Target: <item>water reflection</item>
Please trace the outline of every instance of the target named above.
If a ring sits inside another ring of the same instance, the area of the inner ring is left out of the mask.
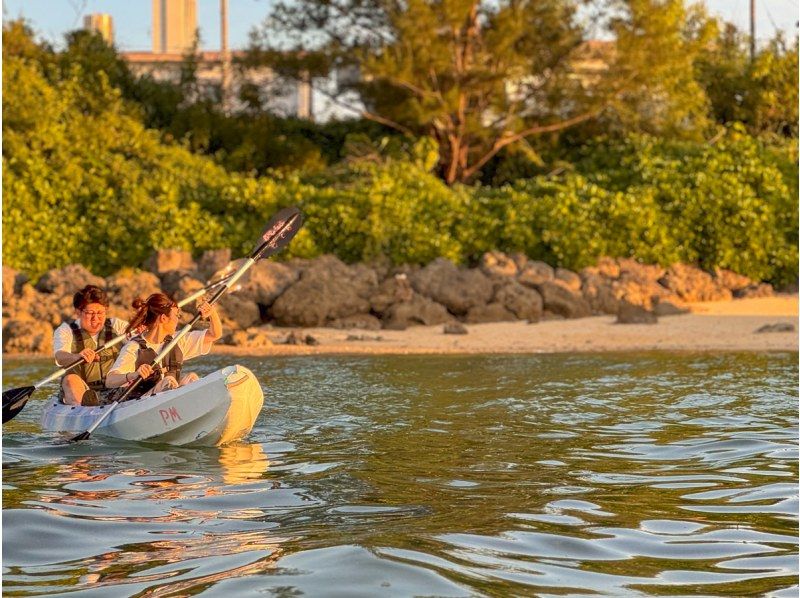
[[[767,355],[704,355],[344,358],[251,360],[242,363],[267,381],[265,407],[248,442],[221,448],[195,449],[127,444],[100,438],[78,446],[53,446],[52,437],[33,430],[33,413],[3,430],[4,591],[10,594],[39,595],[78,590],[106,595],[283,594],[494,596],[499,595],[797,595],[798,512],[797,355]]]

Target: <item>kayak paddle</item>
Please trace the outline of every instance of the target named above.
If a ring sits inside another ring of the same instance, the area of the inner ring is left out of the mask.
[[[296,208],[284,208],[277,213],[267,225],[262,234],[257,245],[243,264],[230,276],[223,281],[208,301],[209,306],[215,304],[244,274],[248,269],[260,259],[271,256],[287,245],[299,230],[303,222],[301,212]],[[127,398],[143,379],[137,375],[135,379],[120,397],[111,403],[102,415],[85,431],[69,440],[75,442],[88,439],[95,429],[111,414],[118,404]],[[150,365],[160,364],[182,337],[188,333],[202,315],[198,312],[159,353]]]

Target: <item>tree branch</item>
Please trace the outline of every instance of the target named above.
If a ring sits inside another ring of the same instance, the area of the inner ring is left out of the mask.
[[[600,111],[593,111],[556,123],[549,125],[537,126],[531,127],[515,134],[508,135],[501,137],[495,141],[491,149],[478,160],[475,164],[464,170],[463,175],[464,179],[469,179],[484,165],[504,147],[519,140],[532,135],[561,130],[590,119],[598,115]]]

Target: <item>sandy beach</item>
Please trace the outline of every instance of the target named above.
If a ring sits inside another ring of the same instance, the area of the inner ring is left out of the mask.
[[[516,322],[467,325],[467,335],[443,334],[443,326],[413,327],[403,331],[380,330],[372,331],[311,328],[294,331],[303,335],[311,335],[320,342],[317,346],[279,344],[290,330],[277,328],[270,330],[268,335],[276,344],[265,348],[218,346],[213,350],[218,353],[280,355],[331,354],[415,354],[438,353],[527,353],[667,350],[678,351],[798,351],[798,295],[793,295],[690,304],[691,313],[677,316],[661,317],[657,324],[616,324],[614,316],[600,316],[570,320],[552,320],[531,324]],[[762,326],[790,323],[794,330],[786,332],[755,332]]]

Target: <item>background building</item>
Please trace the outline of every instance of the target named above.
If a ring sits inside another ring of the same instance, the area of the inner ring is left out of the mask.
[[[94,14],[85,15],[83,21],[84,29],[98,32],[109,45],[113,45],[114,41],[113,20],[111,15],[102,13],[92,13]]]
[[[278,116],[314,119],[311,80],[297,80],[278,77],[267,67],[233,72],[232,63],[245,55],[242,51],[229,51],[227,45],[227,1],[221,0],[220,5],[222,19],[220,51],[201,51],[198,47],[194,56],[196,63],[196,75],[200,94],[219,99],[227,112],[241,110],[244,106],[237,99],[243,85],[252,85],[257,88],[264,106]],[[119,53],[136,76],[151,76],[154,80],[180,82],[183,62],[195,48],[197,29],[196,0],[152,0],[152,52],[131,51]],[[85,27],[90,28],[87,17]]]
[[[197,35],[197,21],[196,0],[152,0],[152,46],[154,54],[171,53],[183,54],[194,46]]]

